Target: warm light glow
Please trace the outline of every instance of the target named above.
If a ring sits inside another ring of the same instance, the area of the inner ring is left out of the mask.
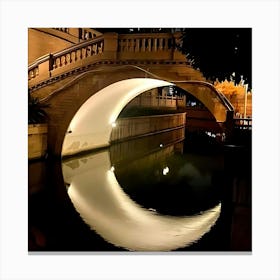
[[[163,146],[163,144],[158,145],[162,148]]]
[[[115,171],[115,167],[113,165],[110,170],[110,171],[114,172]]]
[[[169,172],[169,167],[166,167],[164,168],[162,173],[164,174],[162,175],[167,175]]]
[[[110,85],[95,93],[82,105],[73,118],[67,130],[72,132],[65,135],[62,150],[62,156],[71,155],[87,150],[109,146],[110,142],[110,136],[113,128],[116,127],[116,119],[124,107],[135,97],[146,91],[154,88],[172,85],[171,83],[161,80],[146,78],[135,78],[131,79],[123,80]]]

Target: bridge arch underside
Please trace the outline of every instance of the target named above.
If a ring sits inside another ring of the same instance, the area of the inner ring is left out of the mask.
[[[224,105],[218,101],[214,91],[209,84],[198,81],[179,81],[177,76],[161,73],[157,76],[137,67],[124,66],[121,70],[116,68],[102,68],[86,72],[78,76],[74,76],[67,80],[67,82],[51,85],[33,92],[34,95],[44,99],[50,106],[47,110],[49,117],[48,148],[51,154],[57,156],[61,156],[73,155],[80,152],[109,145],[110,134],[114,122],[123,108],[136,96],[150,89],[170,85],[174,85],[185,90],[202,102],[213,115],[218,123],[225,123],[227,119],[227,111]]]
[[[112,130],[116,125],[116,119],[124,107],[135,97],[146,91],[154,88],[172,85],[171,83],[161,80],[146,78],[135,78],[133,79],[128,79],[114,83],[102,89],[90,97],[79,109],[71,121],[66,133],[62,148],[62,156],[67,156],[79,153],[85,151],[109,146],[110,142],[110,137]]]

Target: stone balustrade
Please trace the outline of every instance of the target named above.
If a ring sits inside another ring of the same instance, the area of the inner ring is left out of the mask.
[[[49,77],[50,63],[50,55],[48,54],[39,58],[34,62],[28,66],[28,79],[29,81],[34,79],[35,80],[39,78],[42,79],[40,80],[46,79]]]
[[[47,79],[66,73],[73,70],[77,70],[85,66],[105,61],[111,64],[123,60],[137,61],[138,62],[142,60],[154,60],[162,61],[167,60],[171,61],[178,58],[183,62],[186,63],[186,58],[176,50],[174,43],[176,42],[178,35],[162,33],[156,34],[137,34],[119,35],[116,33],[106,33],[101,36],[88,40],[56,53],[46,55],[45,58],[48,57],[48,67],[44,67],[44,74],[41,64],[47,62],[46,59],[42,60],[42,59],[37,60],[28,67],[28,71],[29,87],[40,83]]]
[[[93,39],[101,35],[101,33],[91,28],[51,28],[51,29],[62,32],[66,34],[69,34],[76,37],[81,41],[92,39]]]
[[[30,80],[37,77],[39,74],[39,69],[38,65],[36,65],[28,71],[28,80]]]
[[[140,52],[159,52],[171,50],[174,48],[174,39],[172,35],[173,34],[129,34],[127,35],[121,35],[119,36],[118,45],[118,51],[121,52],[131,52],[135,53]]]
[[[96,37],[101,35],[101,33],[97,32],[97,31],[90,28],[80,28],[80,39],[84,40],[88,40],[91,39],[96,38]]]
[[[62,51],[52,55],[52,60],[53,64],[51,66],[51,70],[63,67],[72,63],[75,64],[75,62],[86,59],[88,57],[90,57],[103,53],[104,49],[104,41],[102,37],[101,39],[91,40],[88,42],[83,43],[78,45]]]
[[[102,54],[104,50],[104,38],[90,40],[74,45],[74,46],[56,53],[54,54],[49,54],[43,57],[38,59],[28,67],[28,78],[30,86],[37,84],[52,77],[66,72],[82,66],[82,65],[86,65],[86,58],[93,57]],[[96,61],[99,60],[95,58]]]
[[[54,29],[65,33],[69,33],[69,28],[52,28]]]

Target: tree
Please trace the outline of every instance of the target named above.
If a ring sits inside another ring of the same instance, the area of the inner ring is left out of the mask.
[[[239,83],[235,83],[234,75],[233,76],[232,74],[229,82],[226,78],[225,80],[221,82],[217,79],[214,83],[215,88],[224,94],[229,100],[234,107],[235,111],[238,115],[243,114],[244,116],[245,112],[244,110],[245,102],[245,93],[246,89],[244,83],[246,81],[244,81],[241,76],[241,79]],[[246,95],[247,99],[246,108],[248,109],[246,113],[246,116],[251,114],[252,99],[250,98],[252,97],[251,92],[246,92],[247,96]]]
[[[220,83],[217,79],[214,83],[215,88],[217,89],[230,99],[231,99],[238,95],[244,95],[244,87],[241,83],[237,84],[235,84],[233,80],[229,81],[226,79]]]
[[[45,104],[40,102],[39,99],[32,96],[31,95],[29,90],[28,92],[28,124],[33,124],[44,123],[47,121],[48,117],[46,112],[45,109],[49,107],[49,104]]]

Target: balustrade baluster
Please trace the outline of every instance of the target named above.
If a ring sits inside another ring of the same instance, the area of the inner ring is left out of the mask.
[[[62,66],[61,61],[61,57],[58,57],[56,60],[56,68],[61,67]]]
[[[141,51],[144,52],[145,52],[146,44],[146,40],[144,37],[141,42],[142,42],[142,44]]]
[[[135,44],[135,40],[133,39],[130,40],[130,45],[129,50],[130,52],[134,52]]]
[[[96,44],[93,43],[91,46],[91,54],[92,56],[96,54]]]
[[[71,62],[71,56],[69,52],[67,55],[66,53],[65,60],[65,65],[72,63]]]
[[[98,53],[102,53],[103,51],[103,42],[100,42],[99,45],[98,49]]]
[[[87,54],[86,52],[86,48],[82,48],[82,59],[86,58]]]
[[[96,55],[98,51],[98,48],[96,42],[94,45],[93,43],[92,50],[93,54]]]
[[[91,49],[92,51],[92,46],[91,45],[87,47],[87,56],[92,56],[92,52]]]
[[[125,42],[125,51],[128,51],[129,47],[129,39],[126,39]]]
[[[159,41],[159,50],[162,51],[163,49],[163,38],[160,38]]]
[[[153,43],[153,50],[156,51],[157,51],[157,43],[158,39],[156,38],[154,38]]]
[[[77,49],[76,52],[76,56],[77,60],[81,60],[82,58],[82,54],[80,49]]]
[[[150,52],[152,49],[152,44],[151,46],[152,41],[151,38],[148,38],[148,45],[147,50]]]
[[[136,40],[135,52],[139,52],[140,50],[140,43],[138,37]]]
[[[75,51],[71,53],[71,61],[75,61],[74,62],[78,59],[76,59],[76,52]]]
[[[61,57],[61,65],[62,67],[65,66],[66,59],[64,55]]]
[[[30,79],[34,78],[34,74],[33,70],[30,70],[29,73],[29,77]]]

